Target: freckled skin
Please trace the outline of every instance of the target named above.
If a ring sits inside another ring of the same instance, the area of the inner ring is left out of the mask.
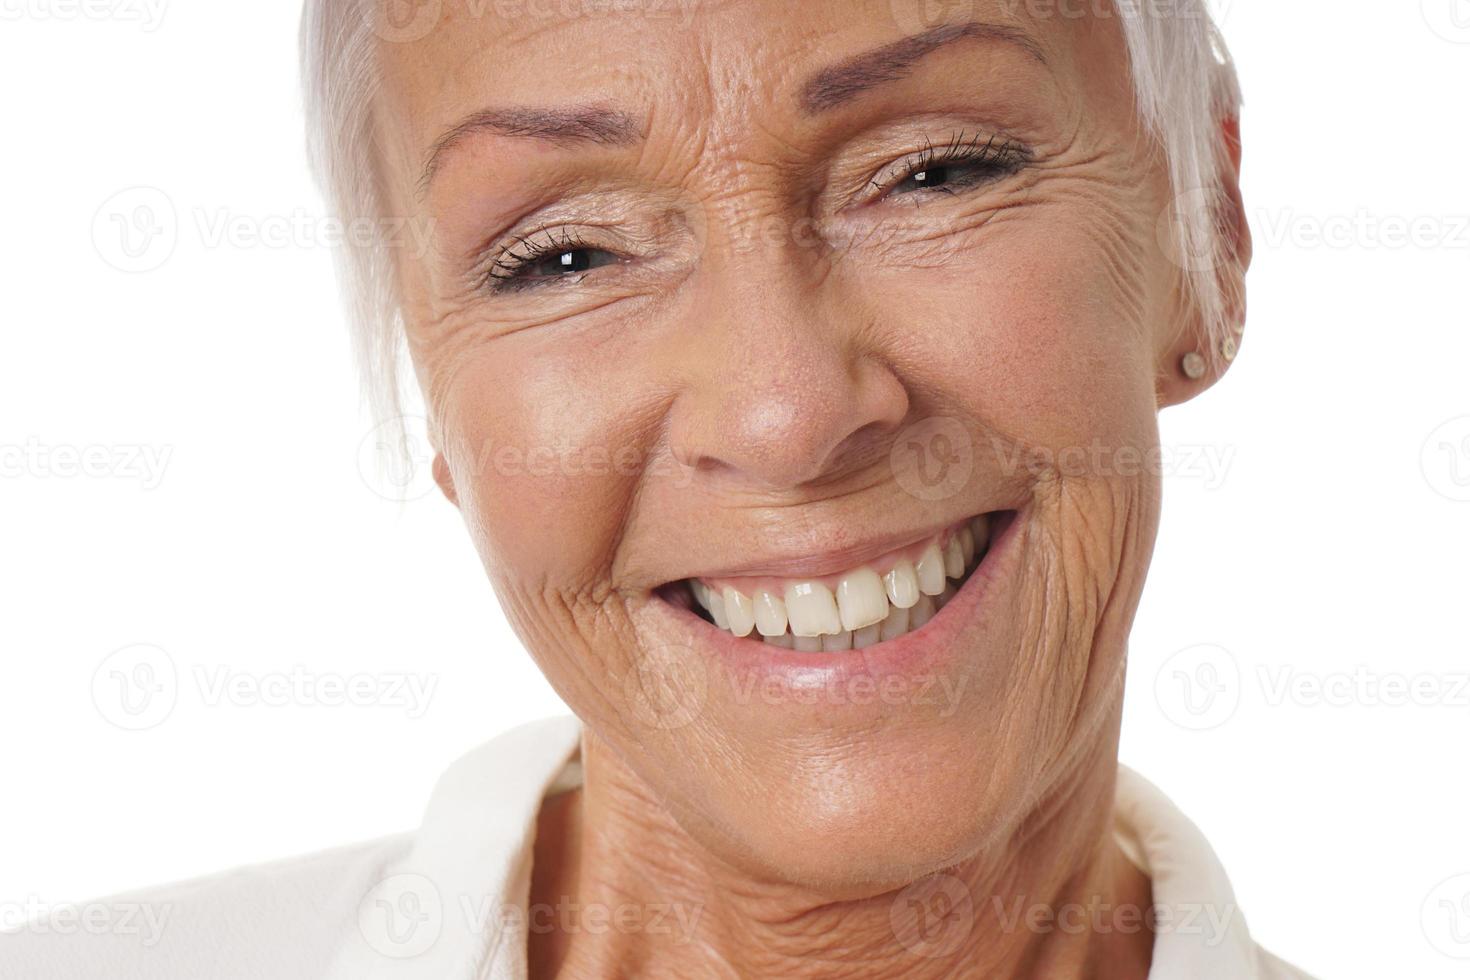
[[[684,0],[667,11],[501,16],[495,5],[455,0],[426,38],[382,45],[381,143],[386,184],[397,212],[433,222],[436,249],[399,259],[412,360],[433,416],[437,480],[461,512],[509,618],[538,664],[585,725],[586,785],[542,814],[533,899],[684,905],[701,911],[692,936],[557,929],[531,938],[533,976],[1144,976],[1151,935],[1036,934],[999,924],[990,900],[1148,902],[1148,886],[1108,838],[1126,640],[1157,530],[1160,479],[1150,472],[1046,463],[1067,447],[1155,448],[1157,411],[1210,385],[1179,376],[1178,357],[1203,345],[1198,318],[1156,232],[1170,195],[1157,149],[1136,119],[1121,33],[1111,17],[1028,17],[1025,5],[976,0],[975,18],[1024,29],[1044,50],[1046,65],[999,41],[964,41],[935,52],[901,78],[817,118],[800,112],[802,81],[821,68],[918,31],[918,0]],[[934,669],[956,702],[802,706],[744,698],[652,591],[666,583],[768,554],[822,554],[894,528],[929,528],[1000,508],[1018,511],[1020,570],[992,592],[997,609]],[[632,114],[644,138],[631,145],[560,146],[480,133],[453,148],[423,195],[416,189],[426,152],[441,132],[485,105],[551,105],[613,103]],[[874,179],[923,148],[1001,132],[1029,148],[1024,167],[960,194],[886,198]],[[484,248],[560,227],[619,259],[574,283],[497,293],[487,288]],[[890,453],[905,428],[932,416],[958,420],[972,436],[974,474],[942,500],[921,500],[901,487]],[[891,913],[911,882],[941,870],[963,883],[975,905],[952,949],[921,957],[897,934]],[[685,714],[677,726],[649,720],[649,676]],[[1238,296],[1249,245],[1242,237],[1228,290]]]

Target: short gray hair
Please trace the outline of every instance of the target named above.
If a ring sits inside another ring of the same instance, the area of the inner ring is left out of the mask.
[[[1161,219],[1161,238],[1187,274],[1185,278],[1210,340],[1206,357],[1212,362],[1235,328],[1218,271],[1234,262],[1234,246],[1226,229],[1223,177],[1229,165],[1220,123],[1238,116],[1241,97],[1235,70],[1206,0],[1111,0],[1127,42],[1138,112],[1164,153],[1175,203]],[[377,69],[378,21],[386,0],[305,0],[300,35],[300,54],[310,163],[331,213],[348,227],[383,229],[387,206],[374,110],[379,81]],[[397,251],[378,237],[376,242],[351,235],[336,257],[365,398],[376,419],[397,419],[401,414],[406,342],[397,290]]]

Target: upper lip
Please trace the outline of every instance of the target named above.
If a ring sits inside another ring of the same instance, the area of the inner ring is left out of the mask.
[[[754,577],[795,578],[815,578],[839,574],[872,561],[886,554],[926,540],[984,511],[922,528],[901,530],[880,536],[867,536],[858,541],[835,545],[829,544],[835,539],[852,537],[852,530],[845,528],[813,530],[804,534],[812,542],[829,542],[825,548],[818,544],[803,551],[789,549],[784,553],[770,554],[742,563],[702,569],[682,578],[731,579]]]

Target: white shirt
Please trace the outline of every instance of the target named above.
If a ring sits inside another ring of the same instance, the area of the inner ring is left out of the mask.
[[[9,980],[133,980],[230,980],[321,980],[526,980],[527,914],[535,824],[543,798],[580,784],[579,721],[569,716],[542,720],[511,730],[460,759],[439,779],[421,826],[414,832],[79,905],[70,917],[56,910],[15,933],[0,935],[0,976]],[[1149,980],[1305,980],[1307,976],[1258,948],[1252,941],[1223,869],[1196,827],[1145,779],[1120,766],[1115,812],[1116,834],[1126,854],[1152,879],[1154,905],[1162,912]],[[603,922],[602,928],[677,929],[687,927],[675,911],[639,906],[627,920]]]

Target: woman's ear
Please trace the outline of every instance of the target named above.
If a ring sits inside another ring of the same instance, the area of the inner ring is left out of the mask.
[[[442,451],[436,451],[432,463],[432,474],[435,482],[449,502],[457,507],[459,506],[455,484],[446,460]]]
[[[1178,322],[1184,326],[1167,338],[1158,363],[1158,401],[1160,407],[1186,402],[1213,385],[1226,372],[1238,349],[1246,316],[1245,276],[1252,258],[1253,243],[1245,212],[1239,178],[1242,154],[1239,118],[1233,117],[1221,121],[1219,137],[1225,150],[1218,185],[1213,192],[1197,192],[1176,198],[1167,216],[1171,224],[1177,209],[1192,206],[1208,209],[1220,245],[1201,256],[1191,256],[1176,246],[1169,252],[1181,269]],[[1214,336],[1187,277],[1204,273],[1216,276],[1224,334]]]

